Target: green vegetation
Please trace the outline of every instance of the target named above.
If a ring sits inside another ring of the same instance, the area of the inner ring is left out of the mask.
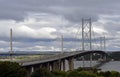
[[[4,61],[6,62],[0,62],[0,77],[26,77],[27,75],[27,71],[18,64],[19,63]]]
[[[71,71],[63,72],[65,71],[49,71],[44,69],[40,69],[34,72],[31,77],[120,77],[120,73],[115,71],[109,71],[103,72],[99,72],[95,69],[91,70],[87,70],[87,71],[83,69],[79,68],[78,69]]]
[[[63,71],[51,71],[44,69],[39,69],[33,72],[31,76],[32,77],[120,77],[120,73],[115,71],[110,71],[102,72],[102,71],[100,72],[93,68],[93,69],[88,70],[80,68],[79,68],[77,69],[76,69],[72,71],[65,71],[67,72]],[[0,77],[27,77],[27,71],[23,68],[17,63],[13,62],[3,61],[5,62],[0,62]]]
[[[34,72],[33,73],[31,77],[52,77],[52,75],[50,71],[43,69],[39,69]]]

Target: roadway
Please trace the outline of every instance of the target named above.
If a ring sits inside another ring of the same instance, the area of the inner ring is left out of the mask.
[[[93,50],[95,51],[76,51],[69,53],[63,53],[55,55],[48,56],[41,58],[30,59],[26,60],[16,61],[17,62],[22,66],[27,66],[39,64],[44,63],[51,62],[61,59],[67,59],[71,57],[75,57],[74,58],[78,56],[81,56],[92,53],[105,54],[107,54],[103,51]]]

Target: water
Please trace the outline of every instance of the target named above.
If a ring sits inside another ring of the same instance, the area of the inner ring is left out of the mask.
[[[101,71],[116,71],[120,72],[120,61],[111,61],[107,63],[100,67]],[[84,61],[74,61],[74,68],[77,69],[79,67],[83,67],[83,62]],[[85,65],[84,66],[86,67],[90,67],[90,61],[85,61]],[[96,65],[97,64],[99,63],[96,61],[92,61],[92,66]]]
[[[80,67],[84,67],[82,66],[86,67],[90,67],[90,61],[84,61],[84,65],[83,66],[83,61],[74,61],[74,69],[76,69]],[[92,61],[91,64],[91,66],[94,66],[99,63],[96,61]],[[69,68],[68,63],[66,60],[66,71],[70,69],[67,68]]]
[[[86,67],[90,67],[90,61],[84,61],[84,65],[83,66],[83,61],[74,61],[74,68],[77,69],[79,67],[84,67],[82,66]],[[92,61],[91,64],[91,66],[94,66],[99,63],[96,61]]]
[[[120,72],[120,61],[113,61],[109,62],[100,67],[101,70],[104,71],[116,71]]]

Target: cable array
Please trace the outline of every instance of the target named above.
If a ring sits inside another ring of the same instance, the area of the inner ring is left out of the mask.
[[[76,31],[74,39],[79,39],[80,43],[80,45],[78,46],[81,51],[83,49],[88,50],[102,50],[102,45],[103,47],[102,42],[103,44],[103,38],[101,41],[100,37],[96,37],[95,34],[91,21],[91,17],[90,19],[82,19],[82,25],[80,25],[77,31]],[[81,34],[82,32],[83,30],[83,35]],[[90,46],[91,44],[91,48]],[[82,44],[83,43],[85,44]]]

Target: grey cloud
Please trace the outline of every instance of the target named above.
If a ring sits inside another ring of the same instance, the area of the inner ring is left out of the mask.
[[[109,32],[110,36],[115,37],[116,36],[120,36],[118,35],[120,34],[116,33],[120,31],[120,24],[116,23],[109,22],[105,24],[104,25],[105,30],[107,30]]]
[[[27,13],[30,12],[37,12],[39,13],[43,12],[47,13],[51,13],[64,16],[67,19],[74,22],[74,21],[76,22],[80,22],[81,18],[84,17],[91,17],[94,19],[92,20],[96,20],[100,17],[98,17],[101,12],[101,14],[110,13],[108,14],[113,13],[119,13],[118,9],[119,11],[119,9],[117,5],[116,4],[120,5],[118,1],[108,0],[101,1],[101,0],[100,1],[92,0],[83,0],[85,1],[81,0],[0,0],[0,19],[12,19],[18,21],[25,19],[27,17]],[[51,10],[51,7],[54,7],[52,8]],[[54,8],[56,8],[57,9],[53,9]],[[116,12],[117,10],[118,12]]]
[[[10,20],[21,21],[25,19],[30,15],[28,14],[39,13],[44,13],[62,17],[68,21],[69,21],[69,24],[65,25],[64,26],[63,30],[67,32],[63,34],[65,35],[64,41],[68,43],[64,45],[67,47],[65,48],[73,47],[73,45],[70,45],[72,41],[78,42],[79,44],[80,39],[75,39],[71,37],[74,37],[74,34],[70,34],[68,29],[66,28],[75,27],[77,26],[72,26],[76,23],[80,24],[81,22],[81,18],[89,18],[91,17],[93,22],[99,20],[99,16],[102,15],[106,14],[110,16],[113,15],[119,15],[120,13],[120,9],[119,7],[120,1],[116,0],[0,0],[0,19],[3,20]],[[37,45],[44,46],[48,46],[50,47],[52,45],[56,47],[56,48],[59,47],[60,43],[56,42],[57,39],[49,39],[49,36],[48,38],[40,39],[42,38],[36,39],[29,37],[20,37],[16,38],[17,36],[14,38],[14,42],[21,42],[21,44],[15,44],[15,47],[22,47],[20,48],[31,47]],[[113,35],[119,31],[120,31],[119,24],[116,24],[112,22],[110,23],[105,23],[104,26],[105,30],[106,30],[111,33],[110,36]],[[62,29],[61,25],[55,24],[54,28],[58,31],[52,34],[59,35],[63,33],[59,30]],[[0,40],[6,41],[7,43],[9,42],[9,38],[7,37],[0,37]],[[40,24],[36,24],[36,28],[34,24],[31,25],[35,27],[36,30],[38,27],[41,28],[41,26],[38,25]],[[113,19],[109,19],[115,21],[119,21],[119,18],[115,18]],[[107,40],[109,40],[112,38],[107,38]],[[97,41],[98,40],[100,38],[96,38]],[[6,44],[2,46],[7,46]],[[115,40],[115,39],[111,39],[113,40]],[[25,45],[23,44],[26,43]],[[112,47],[111,45],[110,47]]]

